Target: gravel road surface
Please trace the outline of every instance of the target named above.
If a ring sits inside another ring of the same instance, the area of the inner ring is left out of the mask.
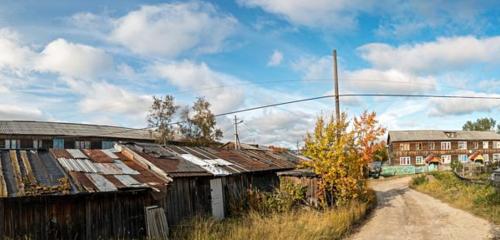
[[[497,227],[485,220],[464,211],[452,207],[430,196],[411,189],[407,186],[412,177],[405,177],[403,178],[377,180],[370,183],[372,188],[376,191],[378,200],[378,206],[372,215],[358,231],[351,235],[350,239],[382,239],[386,240],[395,239],[413,239],[417,240],[422,239],[462,239],[466,240],[485,239],[500,239]]]

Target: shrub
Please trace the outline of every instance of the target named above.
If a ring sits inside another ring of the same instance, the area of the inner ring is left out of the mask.
[[[248,197],[248,201],[250,210],[264,214],[279,212],[284,212],[288,211],[305,203],[306,189],[305,187],[294,183],[288,180],[282,180],[278,189],[271,193],[254,190],[249,191]]]
[[[364,202],[359,200],[353,201],[343,206],[325,209],[320,211],[308,209],[296,209],[286,212],[275,212],[268,214],[262,214],[255,212],[251,212],[238,218],[227,219],[222,221],[217,221],[211,218],[203,218],[199,217],[185,223],[174,228],[170,239],[179,240],[189,239],[200,240],[252,240],[271,239],[292,240],[335,239],[341,239],[352,230],[353,225],[365,218],[367,212],[375,205],[375,195],[373,191],[368,191],[363,198],[370,201]]]
[[[413,186],[421,185],[422,184],[427,182],[428,181],[427,176],[422,174],[423,175],[418,175],[414,177],[413,178],[410,184]]]

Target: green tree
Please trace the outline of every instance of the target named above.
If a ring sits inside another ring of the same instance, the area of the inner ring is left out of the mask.
[[[149,113],[147,117],[148,127],[153,128],[156,132],[156,138],[157,142],[161,144],[165,144],[173,138],[174,133],[174,129],[172,125],[172,121],[175,114],[179,107],[174,103],[174,97],[170,95],[166,95],[164,98],[153,96],[153,102],[150,108]]]
[[[182,133],[187,140],[200,144],[209,144],[214,142],[220,139],[223,135],[221,130],[216,128],[216,124],[215,115],[211,112],[210,107],[210,103],[203,98],[199,97],[195,102],[191,108],[184,108],[181,113],[182,124],[180,128]]]
[[[468,121],[463,125],[462,129],[466,131],[494,131],[496,126],[496,121],[492,118],[480,118],[475,121],[476,122]],[[500,126],[497,126],[497,131],[500,130]]]

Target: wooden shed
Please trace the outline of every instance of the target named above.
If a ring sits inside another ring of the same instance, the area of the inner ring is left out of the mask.
[[[289,181],[294,184],[302,186],[306,189],[306,198],[309,205],[317,207],[319,204],[319,197],[321,194],[319,187],[319,176],[309,169],[296,169],[294,170],[278,172],[277,174],[281,181]]]

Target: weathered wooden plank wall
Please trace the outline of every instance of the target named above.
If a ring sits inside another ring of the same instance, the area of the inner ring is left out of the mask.
[[[0,199],[0,230],[3,239],[119,239],[133,239],[144,238],[146,233],[144,207],[154,204],[148,190],[137,190],[135,191],[57,196],[21,197]]]
[[[248,208],[248,192],[250,189],[259,191],[270,192],[276,189],[279,185],[279,179],[275,172],[270,171],[268,172],[247,173],[245,174],[233,175],[227,176],[223,178],[224,193],[225,211],[227,216],[239,214]]]
[[[210,215],[211,213],[210,177],[178,177],[171,183],[169,183],[166,196],[160,203],[165,210],[169,227],[170,226],[177,225],[183,221],[197,215]]]

